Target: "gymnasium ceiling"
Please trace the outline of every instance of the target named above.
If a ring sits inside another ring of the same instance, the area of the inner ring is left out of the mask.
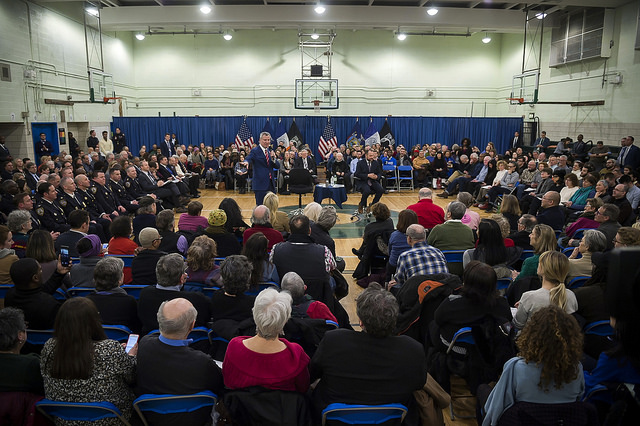
[[[100,15],[103,31],[202,33],[219,31],[251,29],[296,29],[300,31],[349,30],[400,30],[407,32],[460,34],[481,32],[520,33],[524,31],[525,9],[529,9],[531,15],[544,11],[552,18],[565,11],[586,7],[603,7],[614,8],[636,0],[538,0],[528,4],[511,0],[325,0],[318,1],[303,0],[90,0],[95,5],[100,4]],[[30,0],[80,21],[89,1],[49,0]],[[321,16],[314,12],[314,7],[320,3],[327,9]],[[210,14],[203,14],[199,9],[204,3],[211,7]],[[426,12],[432,7],[438,8],[439,12],[432,17]],[[553,19],[547,19],[544,25],[552,25]]]

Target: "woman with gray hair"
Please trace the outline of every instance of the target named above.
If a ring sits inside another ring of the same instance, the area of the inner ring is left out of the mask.
[[[243,255],[232,255],[227,257],[220,266],[220,272],[223,283],[223,288],[213,293],[212,298],[212,321],[223,319],[228,319],[240,322],[251,317],[251,312],[255,301],[255,297],[244,294],[250,288],[250,282],[253,266],[249,259]]]
[[[91,299],[98,309],[103,324],[114,325],[123,325],[129,328],[133,333],[139,333],[141,325],[137,312],[137,303],[134,297],[127,294],[125,290],[120,287],[123,283],[123,270],[124,264],[123,260],[117,257],[105,257],[98,261],[93,271],[93,280],[95,287],[95,292],[88,295],[87,298]]]
[[[336,260],[337,268],[340,272],[344,271],[345,266],[345,262],[343,259],[336,256],[335,243],[329,232],[336,223],[338,219],[336,210],[334,206],[324,206],[320,211],[316,221],[311,224],[311,238],[318,244],[324,245],[329,249]]]
[[[308,368],[309,358],[300,345],[278,337],[283,333],[283,329],[291,315],[292,298],[288,292],[279,292],[275,289],[267,289],[259,293],[255,300],[253,308],[253,316],[256,326],[256,335],[252,337],[244,336],[236,337],[229,342],[223,365],[223,374],[225,386],[231,389],[246,388],[252,386],[260,386],[274,390],[295,391],[304,393],[308,390],[310,382]]]
[[[13,237],[13,243],[11,247],[19,258],[24,258],[29,237],[28,233],[32,228],[31,216],[29,212],[25,210],[14,210],[8,215],[7,222],[7,226],[12,233]]]
[[[569,257],[569,271],[566,282],[568,282],[579,276],[591,276],[592,274],[593,265],[591,259],[593,253],[598,252],[604,252],[607,248],[607,239],[604,233],[595,229],[591,229],[584,232],[583,237],[580,241],[579,246],[575,248]],[[577,257],[581,254],[580,258]]]
[[[44,395],[43,381],[40,371],[39,357],[34,354],[21,355],[20,351],[27,340],[27,328],[22,310],[10,307],[0,310],[0,371],[4,372],[0,376],[0,392],[28,392],[39,395]],[[3,420],[7,420],[11,425],[13,419],[8,419],[3,416]]]

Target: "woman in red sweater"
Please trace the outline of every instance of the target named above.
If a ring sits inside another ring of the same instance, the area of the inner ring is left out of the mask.
[[[133,232],[133,228],[131,218],[128,216],[121,216],[114,219],[109,228],[112,237],[108,245],[107,252],[111,255],[134,255],[138,245],[130,238]],[[123,284],[130,284],[132,281],[131,267],[124,267],[124,271]]]
[[[244,388],[252,386],[262,386],[274,390],[297,391],[303,393],[308,390],[310,382],[308,368],[309,358],[300,345],[290,342],[283,338],[278,338],[291,314],[292,298],[287,292],[279,292],[274,289],[266,289],[259,293],[256,298],[253,310],[253,317],[256,324],[256,336],[252,337],[242,336],[232,339],[228,346],[223,365],[223,375],[226,388],[234,389]]]

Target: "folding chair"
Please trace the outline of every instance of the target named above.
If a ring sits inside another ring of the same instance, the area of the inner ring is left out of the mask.
[[[583,330],[585,334],[595,335],[600,336],[607,337],[611,337],[615,334],[614,330],[611,326],[609,320],[600,320],[602,321],[597,321],[589,323],[585,325]]]
[[[497,289],[498,291],[505,290],[509,287],[512,282],[513,281],[509,278],[502,278],[497,280]]]
[[[189,334],[187,338],[193,340],[192,344],[198,342],[209,339],[209,333],[211,330],[206,327],[194,327],[192,331]],[[157,329],[151,331],[146,335],[159,335],[161,332]]]
[[[355,425],[356,424],[364,425],[387,424],[401,424],[407,413],[407,409],[404,405],[395,403],[391,404],[377,405],[355,405],[339,403],[331,403],[322,412],[322,425],[339,423]]]
[[[14,286],[13,284],[0,284],[0,299],[4,299],[8,290]]]
[[[53,337],[54,329],[44,330],[33,330],[27,329],[27,343],[38,346],[45,345],[46,341]]]
[[[123,285],[120,287],[128,293],[126,294],[133,296],[137,301],[139,298],[141,290],[148,286],[144,285],[140,285],[130,284],[128,285]]]
[[[578,276],[580,277],[576,277],[569,281],[568,285],[567,283],[567,288],[571,290],[581,287],[592,277],[589,276]]]
[[[280,288],[279,284],[275,282],[270,281],[268,282],[264,282],[258,283],[257,288],[251,289],[251,288],[245,292],[245,295],[253,296],[257,296],[261,291],[268,288],[275,287]]]
[[[520,260],[524,261],[525,260],[530,257],[534,256],[534,251],[532,250],[523,250],[521,255]]]
[[[562,252],[565,256],[570,257],[576,247],[569,247],[562,249]],[[578,259],[582,257],[581,253],[578,253],[578,255],[576,258]]]
[[[220,290],[220,287],[206,287],[201,290],[204,295],[210,298],[211,298],[216,291]]]
[[[126,255],[106,254],[105,257],[116,257],[121,259],[124,263],[124,267],[131,267],[133,258],[136,256],[132,255]]]
[[[385,189],[390,189],[388,183],[392,182],[393,184],[392,190],[398,190],[399,188],[398,170],[397,170],[396,166],[390,165],[383,165],[383,173],[385,180]],[[386,173],[391,172],[393,173]]]
[[[411,166],[397,166],[398,180],[398,190],[402,190],[402,182],[409,182],[410,186],[406,189],[414,190],[413,169]],[[401,172],[408,172],[409,176],[403,176]]]
[[[443,250],[442,253],[444,254],[447,264],[450,273],[456,274],[455,269],[453,273],[451,266],[460,265],[460,270],[462,270],[461,266],[463,263],[463,257],[465,250]],[[462,274],[457,274],[458,276]]]
[[[190,395],[172,395],[144,394],[134,400],[133,406],[145,426],[150,425],[144,416],[143,412],[152,412],[160,414],[189,413],[205,407],[214,407],[218,397],[213,393],[209,391],[204,391]]]
[[[108,418],[117,418],[125,425],[129,426],[130,424],[122,415],[121,411],[111,402],[90,402],[86,403],[78,402],[69,402],[55,401],[47,399],[43,399],[36,403],[36,409],[53,422],[53,418],[57,418],[69,421],[95,421]]]
[[[123,343],[128,340],[129,336],[133,332],[129,328],[123,325],[103,325],[103,329],[108,338]]]
[[[52,294],[55,299],[61,301],[66,301],[69,297],[69,295],[65,290],[61,288],[57,288],[55,292]]]
[[[83,287],[77,286],[79,287],[72,287],[67,290],[67,291],[71,298],[78,297],[84,297],[95,292],[95,288],[91,287]]]

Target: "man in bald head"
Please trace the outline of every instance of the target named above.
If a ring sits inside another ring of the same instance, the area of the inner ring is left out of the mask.
[[[188,337],[195,324],[197,312],[191,302],[182,297],[162,302],[157,313],[160,335],[148,335],[143,337],[139,343],[137,364],[137,382],[136,395],[150,394],[171,394],[186,395],[208,390],[218,395],[223,388],[222,372],[210,356],[189,346],[192,341]],[[153,413],[144,414],[149,423],[155,425],[204,424],[210,421],[211,409],[206,407],[191,413],[171,414],[162,415]]]
[[[546,224],[550,226],[555,230],[562,230],[564,226],[564,222],[565,216],[559,205],[560,203],[560,194],[555,191],[548,191],[542,196],[541,203],[541,209],[536,217],[538,224]]]

